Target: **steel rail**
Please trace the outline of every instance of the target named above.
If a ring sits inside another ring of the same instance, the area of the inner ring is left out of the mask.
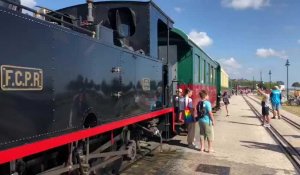
[[[271,124],[270,128],[266,128],[271,137],[276,141],[282,150],[298,172],[299,174],[300,172],[300,153],[281,135]],[[261,117],[261,115],[255,107],[243,96],[243,97],[245,101],[248,105],[253,113],[257,116],[260,121],[262,122]]]
[[[300,130],[300,124],[299,124],[285,116],[281,114],[280,113],[281,118],[285,121],[299,130]],[[252,99],[254,98],[248,96],[248,98],[249,98],[258,104],[260,104],[256,99]],[[272,111],[274,110],[270,109],[271,112],[274,112]]]

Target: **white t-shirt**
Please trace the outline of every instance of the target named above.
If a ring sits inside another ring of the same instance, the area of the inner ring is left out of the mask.
[[[185,107],[187,107],[187,106],[192,109],[193,108],[192,99],[187,96],[185,98]]]
[[[263,101],[265,103],[265,107],[267,107],[271,106],[270,103],[270,98],[268,94],[264,93],[261,95],[263,95],[262,99],[262,103]]]

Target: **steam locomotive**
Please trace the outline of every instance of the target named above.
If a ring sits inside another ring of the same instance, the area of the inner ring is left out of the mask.
[[[138,147],[138,141],[143,137],[157,136],[161,139],[168,139],[173,135],[175,128],[175,113],[172,100],[178,87],[193,89],[196,104],[198,90],[209,89],[211,100],[216,108],[218,105],[217,95],[221,90],[221,66],[212,59],[181,31],[173,27],[173,22],[154,2],[118,1],[96,2],[89,0],[84,4],[69,7],[55,11],[42,7],[36,10],[20,5],[20,0],[0,0],[0,19],[1,23],[0,32],[0,78],[1,83],[0,100],[0,174],[117,174],[121,164],[124,159],[134,160]]]

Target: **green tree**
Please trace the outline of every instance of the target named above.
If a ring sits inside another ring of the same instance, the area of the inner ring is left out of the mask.
[[[300,83],[298,82],[294,82],[292,85],[292,87],[297,88],[299,88],[300,87]]]
[[[276,83],[279,85],[284,85],[284,82],[282,81],[277,81]]]

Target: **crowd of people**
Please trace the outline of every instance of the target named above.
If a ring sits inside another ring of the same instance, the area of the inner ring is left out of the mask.
[[[200,150],[201,152],[205,151],[205,141],[207,141],[208,147],[206,151],[210,153],[214,151],[212,145],[214,138],[214,131],[213,127],[215,124],[215,120],[212,112],[212,108],[208,93],[206,90],[202,90],[199,94],[200,100],[194,108],[192,96],[193,92],[190,88],[186,88],[184,95],[182,89],[178,89],[178,98],[177,98],[179,105],[178,104],[179,112],[179,121],[183,123],[187,126],[187,131],[188,133],[187,138],[188,148],[195,148],[195,142],[194,144],[195,136],[195,130],[196,122],[199,126],[200,130]],[[229,105],[229,99],[228,102]]]
[[[192,96],[193,92],[190,88],[186,88],[184,94],[182,89],[178,89],[178,95],[176,99],[178,103],[178,112],[179,110],[178,120],[181,124],[186,126],[187,130],[187,143],[189,148],[196,148],[194,143],[195,137],[195,127],[197,123],[199,125],[200,133],[200,146],[199,150],[202,152],[205,151],[205,142],[207,141],[208,147],[206,151],[210,153],[214,152],[212,144],[214,139],[214,130],[215,120],[214,116],[212,112],[212,106],[209,100],[209,93],[205,90],[201,90],[198,95],[200,99],[196,106],[193,106],[193,101]],[[257,92],[262,95],[261,107],[262,105],[262,125],[265,127],[270,127],[270,123],[269,110],[271,106],[273,110],[273,119],[280,118],[281,96],[281,92],[278,86],[274,86],[271,91],[265,91],[257,87]],[[226,113],[226,117],[230,116],[228,108],[230,95],[226,90],[220,97],[221,98],[225,107]]]
[[[263,121],[262,125],[266,127],[270,127],[270,123],[269,110],[271,106],[273,110],[273,115],[272,119],[276,119],[276,117],[279,119],[281,119],[280,112],[280,110],[282,102],[282,97],[281,92],[278,86],[274,86],[270,91],[267,90],[265,91],[261,89],[257,86],[257,90],[262,96],[261,104],[262,108],[262,121]]]

